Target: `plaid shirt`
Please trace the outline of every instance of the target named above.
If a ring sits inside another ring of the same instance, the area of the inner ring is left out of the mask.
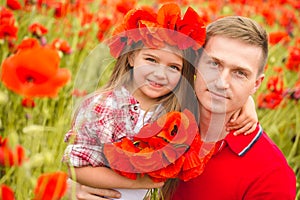
[[[96,166],[101,166],[105,165],[105,159],[102,150],[104,143],[109,143],[114,142],[123,137],[131,137],[136,134],[134,130],[138,120],[140,112],[140,107],[138,101],[130,94],[128,90],[123,87],[120,89],[101,94],[99,93],[95,93],[83,102],[77,112],[71,128],[65,137],[65,142],[70,142],[66,149],[63,157],[63,161],[68,163],[69,165],[77,167],[89,165]]]

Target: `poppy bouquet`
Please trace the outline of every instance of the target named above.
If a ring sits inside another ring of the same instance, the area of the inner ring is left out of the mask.
[[[158,182],[165,181],[170,178],[178,178],[184,181],[189,180],[201,174],[204,168],[205,164],[210,158],[210,153],[206,152],[203,152],[202,143],[196,121],[193,114],[187,110],[182,111],[184,112],[173,111],[162,116],[156,121],[150,124],[145,125],[133,139],[131,139],[124,137],[119,142],[109,143],[104,145],[104,154],[108,162],[111,169],[122,175],[131,179],[136,179],[138,174],[139,176],[147,175],[154,181]]]

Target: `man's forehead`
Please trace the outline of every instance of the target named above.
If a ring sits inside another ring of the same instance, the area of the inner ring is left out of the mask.
[[[249,70],[254,71],[258,69],[262,55],[262,51],[258,47],[246,44],[236,39],[227,38],[221,37],[212,37],[207,43],[203,50],[201,58],[209,59],[220,62],[225,65],[243,68],[247,68]]]

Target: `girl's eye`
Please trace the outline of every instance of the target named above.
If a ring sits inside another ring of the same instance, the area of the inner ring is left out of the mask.
[[[148,57],[144,59],[147,60],[147,61],[156,63],[156,60],[154,58]]]
[[[181,71],[181,68],[175,65],[171,65],[170,67],[172,70]]]

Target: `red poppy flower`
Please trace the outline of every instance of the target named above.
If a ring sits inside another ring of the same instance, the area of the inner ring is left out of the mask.
[[[130,10],[134,8],[137,2],[136,0],[120,0],[116,5],[116,10],[124,14],[125,14]]]
[[[15,0],[7,0],[6,2],[7,6],[13,10],[20,10],[22,7],[19,1]]]
[[[273,10],[277,9],[273,7],[273,9],[270,9],[270,5],[268,4],[263,4],[262,7],[261,11],[260,11],[264,18],[264,19],[269,26],[273,26],[275,24],[277,16],[276,18],[276,12],[273,12]]]
[[[157,22],[164,28],[158,30],[159,35],[162,37],[164,42],[166,42],[171,45],[175,45],[177,44],[176,37],[177,32],[176,31],[177,29],[176,24],[178,20],[179,20],[181,16],[181,12],[180,7],[176,4],[164,4],[159,10],[157,16]]]
[[[140,151],[139,150],[134,144],[132,141],[127,138],[123,138],[121,142],[116,142],[113,144],[106,144],[104,150],[107,160],[109,160],[110,166],[112,168],[120,174],[127,177],[132,179],[136,179],[136,171],[133,166],[130,162],[128,162],[129,158],[133,155],[133,153]]]
[[[169,178],[181,177],[185,181],[190,179],[202,173],[204,167],[209,158],[203,159],[207,155],[199,152],[202,144],[195,119],[192,113],[185,109],[183,112],[174,111],[166,114],[161,117],[156,121],[143,127],[137,135],[131,140],[127,138],[123,138],[120,142],[116,142],[112,144],[104,144],[104,154],[111,168],[120,174],[129,178],[136,179],[136,173],[143,175],[146,174],[155,181],[164,181]]]
[[[281,93],[283,93],[284,83],[281,77],[282,76],[273,76],[269,77],[269,78],[267,82],[267,89],[275,93],[283,94]]]
[[[269,92],[271,93],[263,94],[259,94],[258,99],[258,107],[261,108],[274,109],[278,107],[282,101],[283,99],[283,97],[281,93]]]
[[[186,36],[187,37],[183,37],[179,34],[179,38],[177,38],[178,47],[181,49],[185,49],[191,47],[195,50],[199,49],[204,43],[205,41],[206,31],[205,27],[204,22],[200,16],[190,7],[189,7],[186,12],[182,20],[181,20],[177,23],[178,31]]]
[[[22,103],[21,101],[22,106],[27,108],[31,108],[35,107],[35,103],[33,99],[29,98],[26,98],[22,99]]]
[[[66,40],[60,39],[54,39],[52,43],[51,42],[51,46],[55,49],[59,50],[66,54],[70,54],[72,51],[72,50],[69,44]]]
[[[69,9],[70,11],[70,3],[68,2],[64,3],[60,2],[55,2],[55,11],[54,16],[57,18],[61,18],[66,17],[66,14],[67,16]]]
[[[157,22],[163,26],[163,28],[174,30],[177,28],[175,27],[177,22],[180,18],[181,16],[181,12],[180,8],[177,4],[173,3],[168,3],[170,4],[164,4],[158,11],[157,18]]]
[[[15,54],[4,60],[2,67],[1,79],[5,86],[15,92],[21,95],[28,97],[56,97],[58,93],[59,88],[65,85],[69,80],[71,76],[68,69],[59,69],[60,58],[56,50],[48,47],[39,46],[34,43],[33,47],[29,48],[25,45]]]
[[[39,37],[48,33],[48,29],[41,24],[37,23],[34,23],[30,25],[28,29],[29,31],[30,32],[35,35]]]
[[[126,30],[128,30],[127,34],[129,35],[127,36],[135,42],[137,42],[142,39],[143,39],[140,33],[139,27],[140,28],[142,28],[142,32],[147,30],[146,26],[147,24],[155,27],[156,21],[156,14],[148,11],[149,10],[132,10],[130,13],[129,11],[125,17],[124,22],[124,23]]]
[[[290,37],[288,33],[287,32],[279,31],[277,32],[273,32],[269,33],[269,41],[271,45],[274,45],[280,42],[284,43],[285,44],[290,41]]]
[[[21,165],[25,159],[25,151],[23,147],[19,145],[16,146],[15,150],[11,149],[8,145],[8,140],[7,138],[3,139],[0,135],[0,165],[3,166],[8,166]]]
[[[0,200],[15,200],[14,194],[11,188],[6,185],[2,184],[1,186],[0,184]]]
[[[22,43],[17,46],[17,51],[25,50],[28,49],[33,48],[41,46],[40,45],[38,40],[34,38],[30,38],[23,40]]]
[[[101,17],[98,17],[97,21],[99,30],[103,31],[104,32],[108,31],[111,27],[112,25],[112,20],[109,18],[105,16]]]
[[[15,19],[12,11],[4,7],[0,7],[0,39],[4,39],[13,40],[17,39],[18,26],[15,26]]]
[[[288,59],[286,65],[287,69],[297,72],[299,72],[300,70],[300,48],[295,46],[294,46],[289,49],[289,54]]]
[[[36,187],[35,188],[34,192],[35,196],[34,195],[34,200],[50,200],[57,199],[55,200],[61,199],[64,195],[66,191],[67,187],[67,174],[64,172],[56,172],[54,173],[47,173],[43,174],[38,178]]]

